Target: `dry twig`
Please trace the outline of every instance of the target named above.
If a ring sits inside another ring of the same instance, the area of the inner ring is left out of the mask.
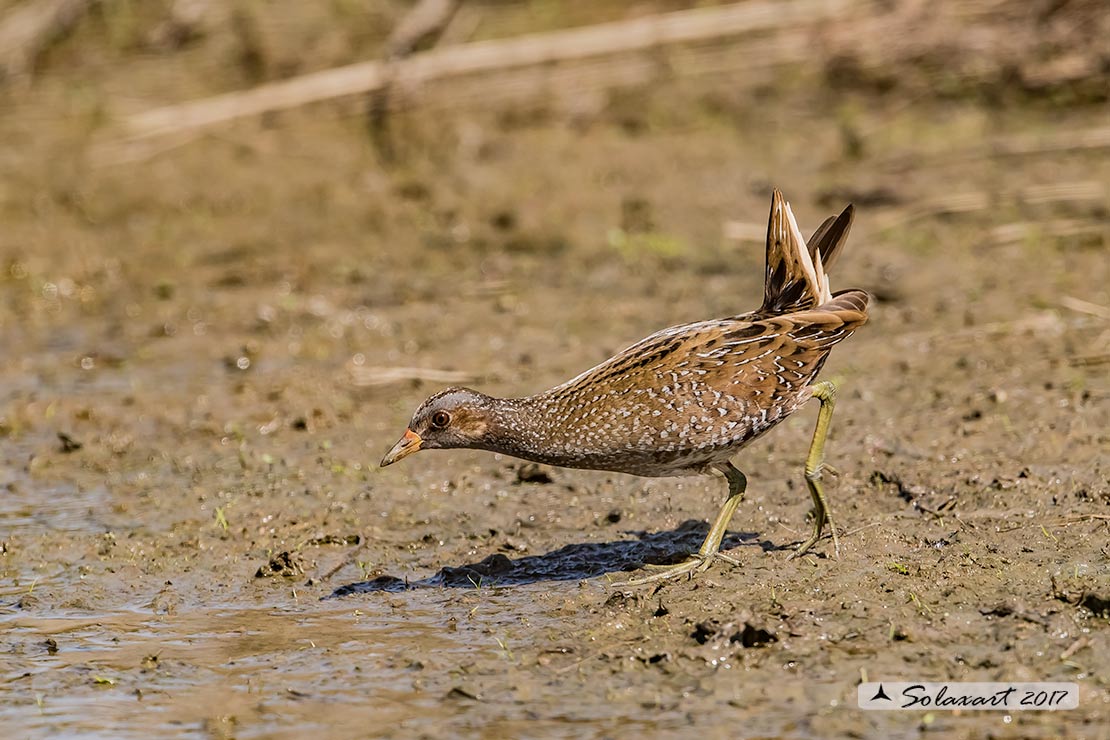
[[[418,53],[392,65],[376,61],[359,63],[262,85],[252,89],[147,111],[127,118],[125,124],[132,139],[172,134],[325,100],[367,93],[394,82],[408,86],[444,78],[648,50],[663,46],[709,40],[758,31],[786,29],[823,22],[853,6],[852,0],[790,0],[782,2],[753,2],[675,12],[569,30],[523,35],[515,38],[471,43]]]
[[[1047,237],[1059,239],[1081,236],[1092,236],[1105,229],[1105,226],[1093,220],[1069,219],[1054,219],[1046,221],[1009,223],[994,227],[990,231],[992,239],[998,244],[1012,244],[1021,242],[1030,237]]]
[[[1110,308],[1088,301],[1071,296],[1062,296],[1059,300],[1060,305],[1073,311],[1083,313],[1105,319],[1110,320]]]

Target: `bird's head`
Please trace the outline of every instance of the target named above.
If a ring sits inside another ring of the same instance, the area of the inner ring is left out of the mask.
[[[493,398],[466,388],[450,388],[428,398],[417,408],[403,436],[381,461],[382,468],[423,449],[478,448],[493,423]]]

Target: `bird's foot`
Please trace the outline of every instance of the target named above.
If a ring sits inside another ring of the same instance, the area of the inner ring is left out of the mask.
[[[802,556],[809,552],[812,548],[822,537],[821,529],[817,528],[815,532],[792,553],[787,558],[788,561]],[[840,554],[839,539],[836,532],[835,526],[832,526],[832,538],[834,546],[833,555],[833,559],[839,560]]]
[[[643,569],[655,571],[649,575],[628,580],[624,585],[641,585],[657,581],[667,580],[684,575],[707,570],[712,563],[714,559],[718,558],[738,567],[742,564],[735,559],[719,552],[709,555],[705,555],[699,552],[690,555],[684,560],[671,565],[665,565],[645,564]]]
[[[817,542],[818,538],[812,537],[804,542],[791,553],[787,556],[787,560],[793,560],[806,554],[813,546]]]

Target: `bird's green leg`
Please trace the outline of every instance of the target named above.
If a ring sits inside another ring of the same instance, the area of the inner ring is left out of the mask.
[[[839,558],[840,550],[837,532],[822,484],[822,475],[824,452],[824,447],[834,408],[837,389],[836,384],[830,381],[823,381],[812,385],[812,395],[820,401],[820,408],[812,442],[805,464],[805,477],[814,505],[813,515],[814,521],[814,532],[789,558],[795,558],[807,552],[820,538],[824,524],[828,523],[832,532],[835,556]]]
[[[705,560],[704,570],[713,556],[718,556],[731,561],[731,559],[719,554],[719,550],[734,512],[743,499],[747,484],[746,476],[738,469],[729,462],[715,466],[725,477],[729,486],[728,495],[696,556]]]
[[[729,486],[728,496],[718,513],[699,551],[681,562],[668,566],[644,566],[658,571],[648,576],[629,580],[627,585],[637,585],[675,577],[689,572],[706,570],[716,556],[736,565],[740,565],[737,561],[720,553],[719,550],[734,512],[743,498],[747,483],[746,478],[743,473],[729,462],[713,466],[725,476]]]

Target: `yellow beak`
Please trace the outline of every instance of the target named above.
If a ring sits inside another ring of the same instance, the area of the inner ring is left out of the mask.
[[[420,450],[422,442],[422,438],[410,429],[407,428],[403,436],[386,455],[381,461],[380,466],[383,467],[390,465]]]

